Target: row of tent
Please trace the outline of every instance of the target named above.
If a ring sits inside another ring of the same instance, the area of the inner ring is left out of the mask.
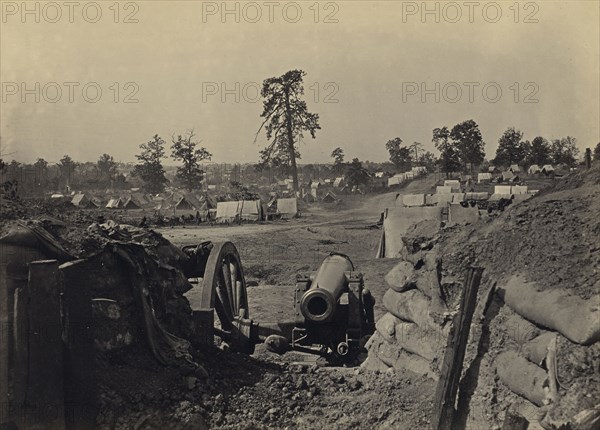
[[[396,174],[388,179],[388,184],[387,182],[388,187],[401,184],[405,182],[413,179],[419,176],[427,174],[427,169],[422,166],[416,166],[411,169],[411,171]]]
[[[474,202],[497,201],[503,198],[511,198],[515,200],[520,201],[530,197],[537,193],[539,190],[528,190],[528,186],[515,186],[504,185],[500,186],[496,186],[493,194],[491,195],[487,192],[460,192],[433,194],[407,194],[397,196],[395,206],[401,207],[438,206],[444,206],[448,204],[457,204],[465,202]]]
[[[250,221],[255,222],[267,219],[269,214],[275,214],[279,217],[285,219],[293,218],[299,215],[297,198],[278,198],[272,200],[266,204],[261,199],[220,202],[217,202],[215,219],[217,223],[234,223],[244,221]]]
[[[527,170],[528,174],[543,173],[551,173],[555,171],[554,166],[550,164],[546,164],[540,167],[539,165],[533,163]],[[514,173],[518,173],[523,171],[520,166],[516,164],[512,164],[506,171]],[[494,166],[490,166],[488,169],[488,173],[499,173],[501,172],[498,168]]]

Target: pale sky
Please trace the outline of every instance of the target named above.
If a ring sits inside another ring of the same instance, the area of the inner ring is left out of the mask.
[[[488,158],[492,158],[500,135],[510,125],[522,130],[529,141],[539,134],[549,139],[570,135],[577,138],[580,148],[593,147],[600,141],[600,3],[596,1],[554,1],[520,2],[516,9],[513,1],[476,2],[471,14],[466,3],[428,2],[426,7],[439,10],[439,23],[434,13],[422,16],[422,2],[383,1],[289,2],[208,2],[192,1],[123,1],[117,9],[113,1],[77,2],[72,11],[62,2],[27,2],[33,13],[22,15],[22,2],[1,1],[0,44],[2,93],[0,134],[3,153],[15,153],[7,157],[29,162],[41,157],[54,163],[66,153],[78,161],[94,161],[105,151],[120,161],[134,161],[139,145],[158,133],[169,143],[171,135],[193,128],[216,162],[255,162],[265,139],[263,132],[257,145],[252,142],[261,121],[262,102],[253,100],[263,80],[295,68],[306,71],[305,86],[308,109],[319,114],[321,127],[315,140],[308,137],[300,148],[302,163],[331,161],[329,154],[337,145],[343,148],[348,159],[387,161],[386,141],[399,135],[408,144],[417,140],[433,151],[431,129],[473,118],[481,127]],[[103,91],[97,103],[86,102],[81,91],[86,84],[88,100],[96,97],[94,84]],[[136,103],[124,103],[124,98],[137,88]],[[421,102],[421,83],[432,92]],[[220,15],[224,5],[240,14]],[[303,13],[298,22],[292,22],[298,9]],[[97,4],[103,15],[95,21]],[[123,23],[127,15],[139,22]],[[74,102],[69,102],[69,88],[73,89]],[[238,82],[240,102],[234,101]],[[498,87],[503,93],[494,104]],[[473,101],[469,101],[469,88],[473,88]],[[537,103],[523,103],[526,97]],[[222,94],[221,85],[231,93]],[[503,13],[495,23],[497,11]]]

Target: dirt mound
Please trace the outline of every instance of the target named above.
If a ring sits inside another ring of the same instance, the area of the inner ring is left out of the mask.
[[[574,173],[538,195],[501,213],[496,219],[485,219],[476,224],[463,228],[452,228],[444,231],[442,242],[445,252],[445,266],[459,270],[466,267],[466,263],[485,266],[487,274],[501,280],[514,273],[523,273],[528,280],[537,282],[542,289],[563,288],[583,298],[588,298],[600,290],[600,281],[596,269],[600,262],[600,209],[600,166],[589,171]]]
[[[529,200],[511,207],[496,218],[484,219],[474,225],[444,229],[440,243],[443,256],[443,276],[463,279],[466,267],[473,265],[484,267],[485,273],[479,298],[480,312],[476,317],[483,323],[474,325],[472,338],[467,350],[464,375],[461,385],[462,426],[487,426],[501,423],[505,409],[516,406],[537,410],[530,402],[536,399],[533,393],[523,392],[516,394],[505,376],[506,370],[495,360],[499,354],[511,351],[528,360],[529,366],[534,365],[551,381],[552,373],[546,358],[547,348],[541,348],[542,360],[527,357],[528,342],[534,342],[535,337],[557,336],[556,357],[557,379],[559,383],[557,399],[527,417],[531,420],[539,412],[544,419],[544,425],[554,424],[558,427],[583,410],[594,406],[600,394],[597,367],[599,343],[586,346],[577,344],[536,322],[534,316],[527,313],[518,316],[517,311],[523,312],[521,305],[514,310],[496,295],[485,308],[486,295],[492,284],[505,285],[510,277],[517,275],[536,286],[537,291],[574,296],[572,301],[584,299],[586,302],[600,294],[600,275],[597,270],[600,259],[600,165],[588,171],[575,172]],[[566,300],[555,304],[565,313]],[[549,307],[545,311],[555,317],[557,313]],[[477,412],[483,410],[487,412],[476,417]]]

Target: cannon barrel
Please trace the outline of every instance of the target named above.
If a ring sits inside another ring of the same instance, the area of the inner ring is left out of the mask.
[[[346,255],[333,253],[325,258],[314,277],[308,290],[302,296],[300,302],[300,308],[303,316],[309,321],[316,323],[321,323],[328,322],[336,312],[338,301],[345,289],[348,281],[346,273],[355,270],[351,261]]]

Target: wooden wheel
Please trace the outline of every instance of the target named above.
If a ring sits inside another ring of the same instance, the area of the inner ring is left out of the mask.
[[[247,290],[240,257],[236,247],[232,242],[227,241],[223,242],[214,242],[206,263],[202,284],[201,296],[199,306],[203,313],[212,313],[213,309],[218,318],[213,317],[206,321],[213,321],[213,333],[219,336],[235,350],[250,353],[254,352],[254,344],[249,340],[250,334],[244,328],[248,326],[249,312]],[[210,328],[204,327],[205,331]]]

